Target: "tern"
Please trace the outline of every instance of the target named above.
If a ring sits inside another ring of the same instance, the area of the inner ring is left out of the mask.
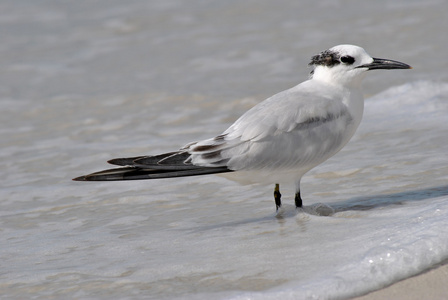
[[[351,45],[338,45],[313,56],[309,65],[313,67],[309,79],[291,88],[274,95],[251,108],[222,133],[212,138],[188,144],[176,151],[153,156],[143,156],[113,159],[107,162],[121,167],[102,171],[74,178],[75,181],[106,181],[168,178],[222,173],[229,178],[244,183],[265,183],[274,184],[274,198],[277,211],[282,206],[280,184],[295,184],[295,207],[302,207],[302,198],[300,192],[300,182],[303,175],[341,150],[351,138],[361,122],[364,106],[361,83],[368,70],[412,69],[412,67],[404,63],[388,59],[372,58],[362,47]]]

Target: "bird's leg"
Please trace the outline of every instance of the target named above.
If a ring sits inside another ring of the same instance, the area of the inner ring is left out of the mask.
[[[276,207],[277,212],[278,210],[281,206],[281,194],[279,188],[279,184],[277,183],[276,185],[275,183],[274,196]]]
[[[295,195],[295,203],[296,207],[302,207],[302,201],[300,193],[300,190],[298,190]]]
[[[300,193],[300,179],[296,182],[296,186],[295,203],[296,207],[302,207],[302,199]]]

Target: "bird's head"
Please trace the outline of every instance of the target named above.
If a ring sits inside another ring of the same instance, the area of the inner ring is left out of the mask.
[[[316,80],[322,80],[331,83],[345,85],[359,85],[367,70],[382,69],[411,69],[412,67],[406,64],[396,61],[387,59],[373,58],[362,48],[354,45],[338,45],[317,55],[313,56],[309,65],[315,67],[311,73],[311,77]]]

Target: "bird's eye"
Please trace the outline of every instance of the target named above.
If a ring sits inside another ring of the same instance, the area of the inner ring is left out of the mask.
[[[352,64],[356,61],[355,60],[352,56],[342,56],[340,59],[341,62],[347,64]]]

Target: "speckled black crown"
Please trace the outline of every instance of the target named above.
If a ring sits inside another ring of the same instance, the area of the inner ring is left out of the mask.
[[[339,55],[335,52],[329,50],[325,50],[319,54],[312,57],[309,66],[313,66],[320,65],[324,66],[331,67],[335,65],[340,64],[340,55]]]

